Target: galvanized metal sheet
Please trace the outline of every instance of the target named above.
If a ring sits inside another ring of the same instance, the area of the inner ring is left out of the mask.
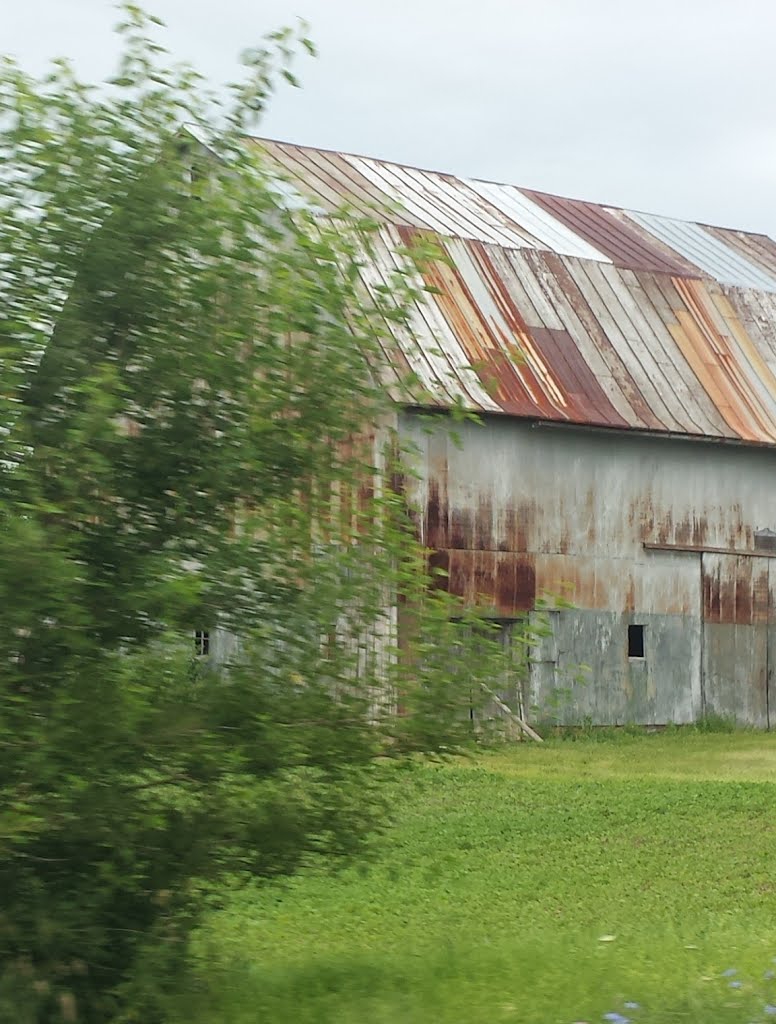
[[[775,707],[776,685],[765,680],[776,662],[775,559],[757,554],[754,531],[772,520],[775,497],[772,449],[717,446],[701,454],[697,445],[658,439],[533,426],[505,417],[486,417],[482,424],[462,424],[452,428],[440,417],[439,428],[430,433],[428,420],[406,413],[399,417],[400,432],[417,446],[416,472],[406,482],[407,496],[420,511],[418,524],[423,542],[436,550],[435,563],[447,569],[446,586],[470,602],[505,617],[521,616],[531,595],[564,595],[575,606],[551,613],[553,636],[540,650],[531,678],[538,704],[546,706],[556,687],[565,687],[581,662],[593,667],[588,685],[575,690],[570,722],[588,715],[600,723],[692,721],[706,708],[758,725],[776,724],[767,709]],[[644,628],[644,658],[628,656],[628,625]],[[718,547],[749,554],[732,554],[702,549]],[[666,549],[645,549],[647,543],[662,544]]]
[[[515,223],[525,227],[542,243],[541,247],[561,254],[608,262],[610,258],[566,226],[566,225],[533,201],[516,187],[469,179],[468,185],[511,218]]]
[[[630,211],[626,211],[629,218],[645,227],[648,231],[706,273],[721,282],[741,287],[776,291],[776,277],[768,273],[699,225],[674,219]]]
[[[695,273],[695,268],[647,235],[643,235],[617,216],[617,212],[592,203],[568,199],[534,191],[522,190],[524,194],[564,224],[578,236],[585,239],[618,266],[638,270],[650,270],[667,273]]]
[[[776,279],[776,245],[771,239],[764,235],[703,225],[703,229],[727,246],[732,248],[750,262],[758,266],[770,276]]]
[[[706,553],[702,557],[703,595],[703,699],[705,712],[734,718],[740,722],[763,728],[769,727],[768,688],[768,654],[771,611],[769,604],[769,559]]]

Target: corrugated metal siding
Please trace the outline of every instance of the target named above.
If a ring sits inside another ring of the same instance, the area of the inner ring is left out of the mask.
[[[761,556],[755,546],[755,531],[772,522],[776,498],[773,450],[717,446],[703,458],[696,445],[650,438],[555,429],[502,417],[485,417],[482,423],[450,426],[440,416],[437,430],[429,431],[428,419],[405,413],[398,418],[402,436],[413,443],[417,462],[405,485],[408,499],[419,510],[418,527],[422,541],[435,551],[434,562],[447,570],[443,585],[472,604],[505,618],[520,616],[542,595],[566,597],[573,605],[552,615],[552,635],[537,655],[532,671],[535,703],[546,707],[554,687],[566,685],[580,663],[592,666],[589,685],[576,690],[570,722],[589,714],[597,723],[692,721],[704,710],[733,715],[750,724],[776,726],[776,697],[765,702],[766,665],[776,663],[776,653],[765,654],[765,642],[776,648],[776,558]],[[627,658],[627,626],[644,625],[646,658]],[[684,546],[689,550],[650,550],[645,544]],[[741,555],[702,551],[703,547],[733,549]]]
[[[428,267],[418,285],[430,288],[414,307],[410,333],[397,332],[396,347],[386,353],[387,381],[399,400],[407,399],[399,381],[411,373],[416,404],[442,407],[461,402],[468,409],[553,421],[775,444],[776,440],[776,244],[765,236],[707,227],[394,164],[384,161],[258,140],[277,170],[326,211],[345,203],[385,224],[362,278],[367,289],[386,285],[395,271],[411,272],[401,248],[429,235],[437,241],[445,258]]]

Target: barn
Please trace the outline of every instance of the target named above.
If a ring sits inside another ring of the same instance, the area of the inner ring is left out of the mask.
[[[764,235],[691,223],[377,160],[265,140],[255,140],[278,170],[323,211],[346,204],[381,221],[380,240],[364,273],[366,288],[388,280],[402,246],[431,237],[445,256],[428,268],[409,336],[398,337],[398,360],[423,384],[416,405],[397,405],[395,426],[414,445],[415,473],[403,481],[422,536],[452,591],[491,613],[505,629],[546,605],[551,628],[537,649],[530,669],[531,700],[542,707],[586,664],[589,679],[558,712],[567,720],[611,724],[688,723],[714,713],[765,729],[776,723],[776,243]],[[478,422],[448,416],[451,408],[478,414]]]

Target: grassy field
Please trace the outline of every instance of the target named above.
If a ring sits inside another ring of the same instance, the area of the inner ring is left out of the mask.
[[[419,767],[394,787],[396,826],[379,844],[372,862],[334,877],[309,876],[277,888],[239,895],[228,909],[212,916],[198,941],[202,977],[180,1015],[193,1024],[267,1022],[310,1024],[473,1024],[599,1021],[608,1013],[643,1022],[749,1022],[776,1019],[776,961],[776,735],[680,733],[516,746],[455,764]]]

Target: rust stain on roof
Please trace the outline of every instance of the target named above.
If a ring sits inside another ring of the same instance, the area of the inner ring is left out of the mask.
[[[607,255],[616,266],[637,270],[649,270],[674,274],[698,273],[697,269],[680,257],[671,254],[629,225],[622,223],[604,207],[593,203],[562,198],[543,193],[522,190],[565,224]]]
[[[469,409],[551,421],[776,444],[776,243],[765,235],[689,223],[373,159],[255,139],[278,176],[324,212],[348,205],[382,225],[361,277],[366,291],[386,285],[395,269],[413,274],[403,250],[421,235],[435,239],[445,258],[424,268],[424,292],[412,312],[411,332],[397,333],[395,352],[386,352],[388,388],[410,370],[419,383],[419,403],[444,408],[458,402]]]

